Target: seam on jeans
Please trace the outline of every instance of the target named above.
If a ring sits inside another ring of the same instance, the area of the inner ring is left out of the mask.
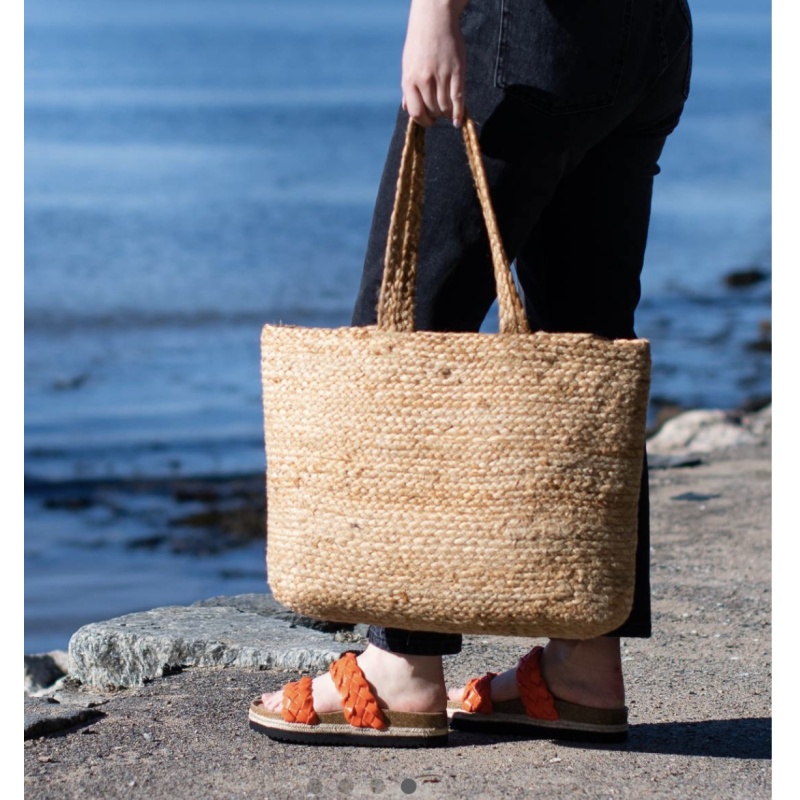
[[[690,92],[691,80],[693,64],[693,22],[690,9],[687,0],[678,0],[682,12],[688,28],[688,42],[689,50],[687,68],[684,84],[683,94],[684,100],[688,99]]]
[[[688,99],[690,92],[691,81],[693,61],[693,49],[691,40],[691,36],[688,46],[689,46],[689,52],[687,62],[687,66],[686,75],[684,81],[683,95],[684,101]]]
[[[682,89],[682,96],[684,101],[688,100],[692,71],[693,49],[693,26],[687,0],[677,0],[677,4],[686,25],[686,36],[671,57],[667,44],[663,13],[664,9],[664,0],[656,0],[656,35],[660,58],[659,71],[655,78],[656,82],[664,74],[683,51],[684,47],[689,46],[689,51],[687,61],[687,67]]]
[[[505,87],[505,75],[504,46],[507,40],[507,34],[509,11],[507,0],[499,0],[500,4],[500,12],[499,27],[497,45],[497,54],[495,64],[494,85],[500,87]]]
[[[662,0],[656,0],[656,25],[657,39],[660,57],[660,65],[659,76],[665,72],[669,64],[668,52],[666,42],[666,38],[664,32],[663,16],[664,10]]]
[[[692,18],[690,8],[687,0],[678,0],[681,9],[688,25],[691,31],[693,23],[692,22]]]
[[[612,88],[610,92],[611,97],[609,102],[613,102],[617,94],[626,62],[630,49],[633,32],[634,2],[629,2],[626,6],[624,21],[623,43],[621,48],[617,57],[617,68]]]

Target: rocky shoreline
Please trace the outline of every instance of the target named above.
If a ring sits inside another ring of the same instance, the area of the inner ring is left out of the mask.
[[[771,406],[752,413],[689,411],[667,422],[649,442],[652,498],[654,638],[626,641],[625,666],[632,717],[631,743],[622,749],[637,767],[622,785],[613,771],[621,762],[596,749],[564,750],[544,741],[511,742],[494,736],[477,741],[459,735],[428,781],[420,779],[430,759],[404,755],[370,761],[347,750],[365,777],[383,764],[386,796],[400,796],[401,773],[414,778],[420,796],[462,797],[523,795],[530,786],[551,787],[559,797],[592,784],[600,788],[592,797],[769,797],[770,721],[770,597]],[[284,797],[328,795],[348,784],[306,775],[275,773],[267,784],[224,759],[254,757],[279,770],[298,752],[248,733],[244,719],[248,695],[300,675],[319,672],[343,651],[363,646],[364,626],[336,626],[293,615],[265,594],[210,598],[185,607],[167,607],[84,626],[73,635],[67,652],[25,655],[26,796],[48,797],[59,787],[67,796],[115,797],[126,787],[150,786],[141,796]],[[466,637],[463,654],[445,659],[448,681],[462,681],[482,671],[510,667],[531,641],[496,637]],[[458,757],[479,753],[487,774],[466,779]],[[351,794],[374,795],[371,782],[352,779]],[[213,752],[214,772],[235,782],[209,782],[206,754]],[[141,754],[132,766],[120,754],[131,747]],[[507,770],[498,759],[498,747],[507,748]],[[142,728],[135,741],[127,738],[130,727]],[[552,768],[568,759],[571,771]],[[334,748],[320,748],[329,757]]]

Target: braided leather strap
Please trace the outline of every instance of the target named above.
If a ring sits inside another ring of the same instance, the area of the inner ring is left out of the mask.
[[[330,670],[334,683],[342,698],[344,716],[348,723],[356,727],[367,727],[377,729],[384,729],[387,725],[386,721],[370,688],[356,660],[356,652],[348,651],[339,659],[331,664]]]
[[[307,676],[297,681],[286,684],[283,690],[283,700],[281,716],[286,721],[314,725],[318,724],[319,719],[313,707],[312,684],[312,679]]]
[[[558,720],[559,716],[554,704],[554,698],[545,683],[540,671],[540,661],[543,647],[537,646],[519,661],[516,671],[516,678],[520,693],[520,696],[528,716],[539,719],[550,720]]]
[[[462,709],[469,712],[491,714],[493,710],[490,687],[492,679],[496,677],[496,673],[490,672],[479,678],[475,678],[469,681],[465,686],[462,701]]]

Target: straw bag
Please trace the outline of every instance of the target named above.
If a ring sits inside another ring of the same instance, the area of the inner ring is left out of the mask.
[[[276,599],[296,611],[316,618],[431,631],[587,638],[611,631],[626,619],[632,603],[636,533],[650,367],[649,346],[645,340],[608,340],[589,334],[531,333],[500,239],[489,196],[475,129],[469,119],[462,131],[489,235],[500,308],[500,334],[413,331],[414,293],[423,185],[424,129],[409,122],[389,235],[376,326],[329,329],[266,325],[261,338],[267,477],[268,527],[267,560],[269,585]]]

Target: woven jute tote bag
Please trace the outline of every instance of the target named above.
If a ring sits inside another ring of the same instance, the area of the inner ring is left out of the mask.
[[[632,603],[637,522],[650,368],[649,344],[643,340],[610,340],[587,334],[531,333],[498,233],[474,126],[469,119],[463,127],[466,150],[489,235],[497,287],[500,322],[499,334],[414,331],[414,291],[423,189],[424,129],[409,122],[389,233],[376,326],[327,329],[267,324],[260,339],[267,464],[267,570],[274,598],[297,612],[321,619],[432,631],[588,638],[611,631],[626,619]]]

